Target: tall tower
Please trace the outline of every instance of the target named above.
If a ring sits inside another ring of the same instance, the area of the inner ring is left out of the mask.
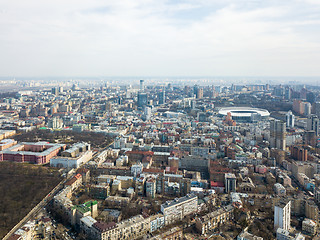
[[[142,91],[143,93],[144,89],[144,80],[140,80],[140,91]]]
[[[294,123],[295,117],[292,113],[292,111],[288,111],[288,113],[286,115],[286,127],[291,128],[295,127],[294,126]]]
[[[291,201],[281,201],[275,205],[274,210],[274,229],[276,230],[279,228],[281,228],[285,230],[290,230],[291,212]]]
[[[165,90],[163,90],[165,89],[161,90],[158,94],[159,103],[160,105],[165,103]]]
[[[279,120],[270,120],[270,146],[273,148],[284,150],[286,149],[286,123]]]
[[[317,116],[317,115],[312,114],[311,116],[310,114],[307,120],[307,130],[308,130],[311,131],[309,130],[315,131],[316,136],[319,136],[320,134],[320,121],[318,117]]]
[[[198,87],[197,89],[196,96],[197,99],[202,99],[203,97],[203,88],[202,87]]]
[[[138,104],[137,102],[138,107],[143,108],[148,104],[148,97],[147,93],[145,93],[139,92],[138,95]]]
[[[320,102],[315,102],[314,105],[314,111],[316,115],[320,118]]]

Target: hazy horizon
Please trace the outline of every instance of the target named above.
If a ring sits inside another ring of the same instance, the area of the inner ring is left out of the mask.
[[[320,0],[294,0],[272,1],[252,0],[201,0],[197,1],[185,0],[168,1],[164,0],[84,1],[85,0],[51,1],[29,0],[31,1],[2,1],[0,9],[0,28],[2,35],[0,42],[1,55],[0,60],[1,67],[0,76],[22,76],[29,77],[58,76],[121,76],[125,77],[136,76],[247,76],[253,77],[268,76],[290,77],[301,76],[316,77],[320,76]]]

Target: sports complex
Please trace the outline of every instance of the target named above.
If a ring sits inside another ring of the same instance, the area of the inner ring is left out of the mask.
[[[224,117],[230,112],[231,115],[233,120],[240,122],[255,122],[255,121],[268,119],[270,115],[269,111],[260,108],[242,107],[224,107],[226,108],[221,108],[218,113],[219,116]]]

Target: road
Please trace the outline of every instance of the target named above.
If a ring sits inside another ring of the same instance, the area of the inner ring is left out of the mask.
[[[3,239],[3,240],[7,240],[10,236],[25,224],[40,212],[43,208],[47,206],[48,204],[53,198],[63,187],[64,183],[73,177],[73,174],[66,179],[63,179],[50,193],[46,196],[29,212],[16,226],[12,228],[9,232]]]
[[[71,179],[75,174],[73,173],[76,171],[72,171],[74,172],[66,177],[68,178],[62,180],[54,189],[37,204],[21,221],[11,229],[7,235],[3,238],[3,240],[7,240],[10,236],[25,224],[38,214],[42,209],[48,205],[48,204],[53,198],[63,187],[64,183]],[[100,153],[105,150],[112,144],[113,144],[113,140],[107,147],[103,149],[96,152],[89,161],[94,160],[97,156]],[[84,165],[86,164],[82,164],[80,167]]]

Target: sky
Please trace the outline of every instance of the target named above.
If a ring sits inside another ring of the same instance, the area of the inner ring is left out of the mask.
[[[320,0],[143,0],[9,0],[0,0],[0,76],[22,76],[26,77],[57,76],[226,76],[320,76]]]

